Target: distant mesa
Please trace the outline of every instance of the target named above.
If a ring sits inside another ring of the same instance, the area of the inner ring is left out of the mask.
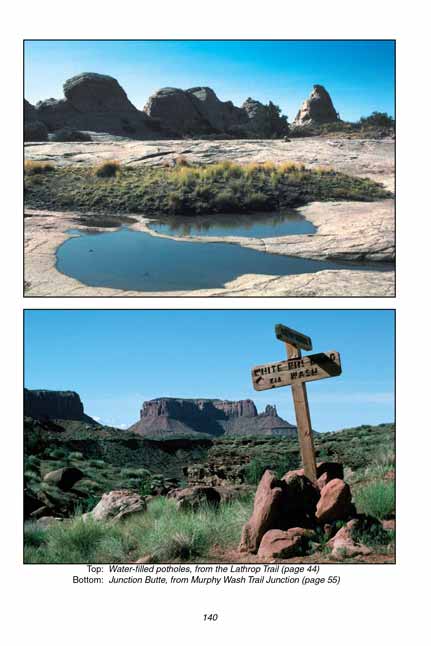
[[[170,436],[177,435],[199,436],[203,434],[217,437],[222,435],[237,436],[257,435],[272,436],[295,437],[297,432],[296,427],[279,417],[276,410],[275,406],[267,406],[264,413],[259,414],[252,400],[229,401],[216,399],[194,399],[158,398],[143,403],[139,421],[132,425],[129,430],[151,439],[166,439]]]
[[[304,102],[299,110],[293,123],[294,126],[308,126],[319,125],[327,123],[332,123],[340,120],[339,116],[335,109],[330,96],[326,89],[321,85],[314,85],[313,90],[308,98]]]
[[[64,98],[58,99],[50,98],[39,102],[34,106],[24,100],[24,119],[26,128],[35,122],[42,123],[50,133],[65,128],[111,134],[140,140],[207,136],[246,138],[280,137],[289,133],[288,120],[270,100],[267,106],[249,97],[240,108],[229,101],[221,101],[212,88],[204,86],[194,87],[186,90],[170,87],[163,88],[152,94],[141,112],[129,100],[126,93],[116,79],[107,75],[85,72],[69,79],[63,84]],[[35,131],[35,141],[47,140]]]
[[[24,389],[24,415],[36,419],[69,420],[73,420],[85,422],[86,424],[97,425],[96,421],[84,413],[84,408],[79,395],[75,392],[69,391],[35,390]]]
[[[267,405],[265,411],[259,414],[253,401],[249,399],[236,401],[213,399],[186,399],[164,397],[143,402],[140,414],[140,420],[127,429],[147,439],[159,440],[180,439],[206,439],[223,435],[232,436],[248,436],[253,435],[291,437],[296,437],[297,431],[296,427],[279,417],[275,406]],[[77,421],[100,427],[99,423],[85,414],[82,402],[78,393],[71,391],[37,390],[24,389],[24,416],[39,420],[48,420],[59,421],[64,420]],[[119,434],[125,432],[118,429]]]

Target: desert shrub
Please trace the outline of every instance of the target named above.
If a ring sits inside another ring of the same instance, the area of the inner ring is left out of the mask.
[[[29,455],[25,457],[25,467],[31,469],[33,469],[39,471],[40,467],[40,459],[38,456],[34,455]]]
[[[363,527],[360,526],[352,531],[352,536],[353,540],[372,548],[377,548],[391,543],[394,539],[394,532],[385,530],[380,523],[375,522]]]
[[[90,135],[84,132],[68,128],[64,128],[54,132],[51,137],[51,140],[55,142],[82,142],[93,141]]]
[[[56,460],[61,460],[67,457],[68,454],[66,450],[62,448],[58,447],[58,448],[49,449],[45,450],[45,453],[46,457]]]
[[[395,450],[393,446],[388,447],[383,447],[379,450],[374,459],[374,462],[378,465],[388,470],[393,470],[395,467]]]
[[[395,125],[395,120],[385,112],[374,111],[372,114],[366,117],[361,117],[359,121],[360,125],[365,126],[369,126],[383,128],[393,128]]]
[[[259,483],[266,469],[268,469],[268,464],[264,462],[258,458],[253,458],[244,469],[244,475],[246,483],[256,485]]]
[[[46,529],[41,527],[37,522],[26,522],[24,526],[24,545],[31,547],[38,547],[45,543],[46,539]]]
[[[96,166],[95,171],[96,176],[105,178],[109,178],[114,177],[119,173],[120,169],[120,163],[117,161],[105,161]]]
[[[251,210],[258,211],[265,208],[267,206],[268,200],[267,196],[262,192],[253,192],[246,196],[243,202],[243,206]]]
[[[216,211],[221,212],[226,211],[230,211],[236,207],[236,199],[234,193],[229,189],[224,189],[214,196],[213,200],[213,204]]]
[[[102,459],[92,459],[89,461],[89,465],[93,467],[100,468],[102,468],[106,466],[106,462]]]
[[[42,162],[30,160],[26,160],[24,164],[24,174],[28,176],[31,175],[42,174],[54,171],[56,167],[52,163],[46,162]]]
[[[144,468],[134,467],[124,467],[126,468],[122,468],[120,472],[122,477],[131,477],[138,478],[145,477],[151,474],[151,473],[148,469]]]
[[[244,476],[246,483],[256,485],[260,482],[265,470],[269,469],[274,472],[274,473],[277,478],[281,478],[289,471],[298,468],[298,456],[293,454],[289,454],[281,458],[273,458],[265,461],[261,458],[253,458],[246,466],[244,472]]]
[[[86,498],[81,500],[80,503],[80,512],[83,513],[89,512],[93,510],[99,502],[101,498],[100,495],[97,495],[93,494],[91,495],[90,495]]]
[[[71,460],[82,460],[84,456],[83,455],[81,452],[75,451],[74,452],[70,452],[68,455],[68,459]]]
[[[39,472],[31,469],[26,469],[24,472],[24,477],[25,481],[40,481],[40,476]]]
[[[377,518],[381,520],[390,516],[395,513],[395,489],[393,481],[387,481],[379,480],[358,488],[355,492],[355,503],[359,511]]]
[[[48,141],[48,130],[45,124],[39,121],[34,121],[25,123],[24,128],[24,142],[39,142]]]

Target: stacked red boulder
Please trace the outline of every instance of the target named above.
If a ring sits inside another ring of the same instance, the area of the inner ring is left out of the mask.
[[[331,535],[337,521],[348,521],[356,517],[356,510],[352,500],[350,487],[343,479],[343,467],[340,463],[322,462],[317,465],[317,483],[312,483],[304,474],[303,469],[288,472],[280,480],[268,469],[264,474],[257,488],[252,515],[243,528],[239,551],[255,554],[264,558],[284,558],[304,554],[309,548],[310,541],[316,538],[319,526]]]

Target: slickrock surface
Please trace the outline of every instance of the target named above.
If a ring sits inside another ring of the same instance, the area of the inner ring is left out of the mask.
[[[81,164],[92,165],[102,161],[115,159],[126,165],[159,165],[182,154],[190,163],[210,163],[228,160],[239,163],[272,161],[277,163],[288,161],[301,162],[312,168],[323,166],[331,166],[334,170],[357,176],[368,177],[382,183],[390,190],[394,190],[394,141],[390,139],[375,140],[365,139],[327,139],[319,137],[309,137],[292,140],[288,142],[280,140],[182,140],[144,141],[126,140],[120,137],[90,133],[98,141],[69,143],[44,142],[38,143],[26,143],[25,148],[25,159],[51,161],[60,165]]]

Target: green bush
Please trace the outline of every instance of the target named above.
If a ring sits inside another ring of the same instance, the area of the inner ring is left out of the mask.
[[[385,530],[380,523],[373,523],[367,527],[359,528],[352,531],[352,536],[353,540],[375,549],[393,542],[394,538],[394,532]]]
[[[260,458],[253,458],[248,464],[244,470],[245,480],[248,484],[257,485],[260,481],[266,469],[272,470],[277,478],[282,478],[288,471],[293,470],[299,467],[298,455],[294,454],[289,454],[274,460],[275,459],[265,461]]]
[[[120,165],[118,161],[107,161],[101,163],[96,167],[95,172],[96,176],[106,178],[115,177],[120,169]]]
[[[82,460],[84,456],[83,455],[81,452],[76,451],[74,452],[70,452],[68,455],[68,459],[71,460]]]
[[[360,125],[365,126],[369,126],[383,128],[394,128],[395,124],[394,118],[390,116],[385,112],[381,112],[375,111],[367,117],[362,117],[359,121]]]
[[[387,481],[379,480],[371,483],[357,489],[354,497],[357,508],[361,512],[377,518],[381,520],[395,514],[395,489],[393,481]]]
[[[258,458],[254,458],[249,462],[244,471],[245,480],[247,484],[257,485],[260,481],[266,469],[268,469],[268,464],[264,462]]]

